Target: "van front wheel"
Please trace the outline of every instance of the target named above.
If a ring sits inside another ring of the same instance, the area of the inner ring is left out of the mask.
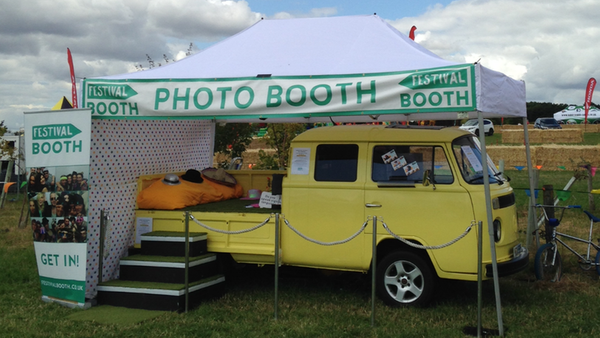
[[[433,294],[434,284],[434,277],[428,264],[420,257],[414,253],[401,251],[395,251],[386,256],[377,266],[377,275],[376,286],[378,294],[382,301],[388,305],[393,307],[402,306],[416,306],[425,305],[431,298]]]

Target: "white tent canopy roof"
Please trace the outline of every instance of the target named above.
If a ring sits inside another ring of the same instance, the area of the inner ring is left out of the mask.
[[[237,34],[183,60],[146,71],[106,77],[108,79],[186,78],[223,78],[254,77],[260,74],[269,74],[273,76],[324,75],[375,73],[440,67],[457,64],[438,57],[392,27],[376,15],[358,16],[272,20],[262,20]]]
[[[135,94],[126,97],[129,104],[136,102],[132,114],[147,117],[211,118],[215,120],[242,121],[254,121],[267,118],[269,122],[293,121],[312,122],[333,120],[337,122],[346,121],[453,119],[476,116],[476,112],[483,112],[486,117],[510,116],[525,117],[525,84],[479,65],[460,64],[442,59],[405,36],[375,15],[361,16],[272,20],[262,20],[247,29],[196,54],[174,63],[144,71],[84,80],[83,101],[97,110],[94,114],[101,118],[125,118],[127,111],[116,111],[124,97],[107,95],[107,90],[94,89],[103,86],[117,92],[131,89]],[[449,86],[453,79],[461,84],[457,87]],[[111,109],[111,100],[116,101]]]

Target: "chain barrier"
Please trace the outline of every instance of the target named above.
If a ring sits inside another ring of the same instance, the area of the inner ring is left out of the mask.
[[[463,233],[454,239],[444,244],[433,246],[425,246],[413,243],[399,236],[392,232],[384,221],[381,221],[384,228],[391,236],[412,247],[420,249],[429,250],[441,249],[449,246],[457,242],[466,236],[475,225],[476,227],[476,222],[473,220]],[[344,244],[352,240],[362,233],[371,219],[370,215],[357,232],[345,239],[337,241],[327,242],[320,241],[309,237],[303,234],[298,230],[292,226],[288,220],[284,218],[284,223],[294,232],[303,239],[316,244],[326,246],[330,246]],[[219,233],[232,235],[245,233],[253,231],[267,224],[274,215],[272,214],[261,223],[248,229],[233,231],[222,230],[213,228],[199,221],[190,213],[190,218],[197,224],[205,229]]]
[[[269,215],[269,216],[266,220],[259,224],[251,228],[243,230],[233,231],[229,231],[217,229],[211,227],[199,221],[191,214],[190,213],[190,217],[195,223],[208,230],[223,234],[229,234],[231,235],[240,234],[253,231],[263,226],[268,223],[271,219],[273,215],[273,214]]]
[[[404,243],[414,248],[427,250],[430,249],[432,250],[437,249],[441,249],[449,246],[457,242],[466,236],[470,231],[477,223],[474,219],[464,232],[456,238],[444,244],[433,246],[425,246],[413,243],[397,235],[390,230],[387,225],[383,220],[382,224],[384,228],[390,235]]]
[[[284,221],[287,226],[298,235],[304,239],[313,243],[325,246],[330,246],[342,244],[346,243],[358,236],[366,227],[370,219],[368,218],[357,232],[348,238],[343,240],[330,242],[322,242],[308,237],[301,233],[290,224],[288,220],[284,218]]]

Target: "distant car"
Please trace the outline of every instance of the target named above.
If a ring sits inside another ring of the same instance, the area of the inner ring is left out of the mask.
[[[461,127],[460,125],[459,129],[468,131],[476,135],[479,135],[479,127],[478,120],[476,119],[472,119],[465,122]],[[493,122],[487,119],[483,119],[484,125],[484,131],[485,135],[490,136],[494,134],[494,127]]]
[[[534,124],[534,128],[539,129],[562,129],[561,125],[558,123],[556,119],[552,118],[537,118]]]

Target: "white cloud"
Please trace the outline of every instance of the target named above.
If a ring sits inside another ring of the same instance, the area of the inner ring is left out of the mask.
[[[561,103],[582,103],[587,80],[592,76],[600,77],[600,66],[595,45],[600,39],[600,29],[597,23],[600,11],[597,1],[517,0],[488,1],[478,0],[458,0],[445,7],[436,6],[423,15],[415,18],[404,18],[389,22],[403,33],[415,24],[418,28],[415,40],[441,57],[460,62],[473,62],[481,58],[481,62],[484,66],[499,71],[527,82],[527,101],[545,101]]]

